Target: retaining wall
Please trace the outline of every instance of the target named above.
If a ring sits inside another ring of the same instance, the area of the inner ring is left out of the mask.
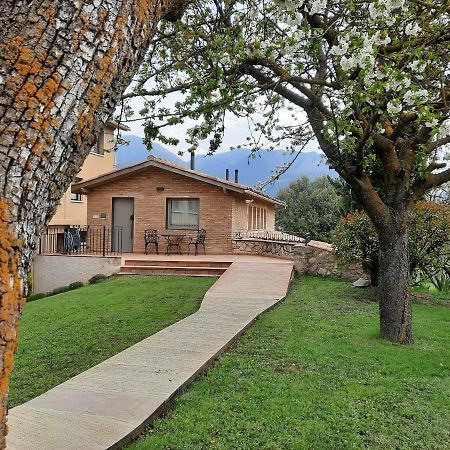
[[[344,265],[338,259],[331,244],[318,241],[310,241],[306,246],[301,244],[295,245],[293,250],[294,256],[294,266],[296,271],[301,274],[306,273],[316,275],[327,276],[354,281],[362,277],[367,277],[362,268],[361,264],[356,264]]]
[[[68,255],[37,255],[34,260],[33,265],[33,293],[38,293],[47,292],[55,288],[67,285],[75,281],[88,282],[89,278],[96,274],[103,274],[108,276],[118,272],[121,265],[121,257],[112,256],[108,257]]]
[[[364,272],[360,264],[355,264],[345,265],[339,261],[331,244],[318,241],[310,241],[307,245],[290,242],[275,241],[255,238],[233,239],[233,253],[238,254],[254,254],[279,257],[290,258],[294,259],[295,270],[300,274],[305,273],[316,275],[338,278],[354,281],[362,277],[367,277]]]

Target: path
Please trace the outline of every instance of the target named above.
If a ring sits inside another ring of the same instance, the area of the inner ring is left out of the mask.
[[[251,324],[258,315],[285,297],[291,277],[293,265],[291,261],[263,257],[235,258],[231,265],[206,294],[199,310],[190,316],[141,341],[133,346],[26,403],[10,410],[8,419],[9,431],[7,442],[7,450],[102,450],[119,448],[143,430],[146,424],[161,413],[173,397],[179,393],[222,352]]]

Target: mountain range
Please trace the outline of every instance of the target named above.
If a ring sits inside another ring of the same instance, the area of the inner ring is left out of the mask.
[[[239,172],[239,182],[249,186],[254,186],[259,182],[266,181],[277,168],[291,161],[294,157],[282,150],[261,151],[253,157],[249,149],[236,149],[229,151],[217,153],[209,156],[201,155],[196,155],[195,166],[196,170],[221,178],[225,178],[225,170],[230,169],[230,179],[234,181],[234,172],[237,168]],[[322,155],[316,152],[306,152],[299,155],[289,169],[273,184],[265,187],[265,191],[270,195],[276,195],[279,189],[287,187],[294,180],[303,176],[308,176],[311,180],[324,175],[329,175],[334,178],[338,175],[328,167]],[[151,155],[188,167],[189,163],[158,143],[154,143],[151,152],[147,149],[141,137],[133,135],[124,135],[123,138],[129,143],[118,146],[116,157],[116,167],[119,168],[146,160]]]

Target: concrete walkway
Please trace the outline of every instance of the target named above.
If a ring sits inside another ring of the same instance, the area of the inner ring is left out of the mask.
[[[145,339],[120,353],[28,402],[10,410],[8,424],[7,450],[102,450],[119,448],[142,431],[147,424],[161,413],[173,397],[177,395],[244,331],[258,315],[284,298],[287,292],[293,269],[292,261],[260,257],[238,257],[206,294],[199,310],[190,316]]]

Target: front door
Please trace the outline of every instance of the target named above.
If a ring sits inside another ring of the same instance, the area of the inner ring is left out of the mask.
[[[113,197],[112,201],[113,221],[113,228],[112,232],[113,238],[113,251],[120,252],[133,252],[134,222],[134,198],[119,198]]]

